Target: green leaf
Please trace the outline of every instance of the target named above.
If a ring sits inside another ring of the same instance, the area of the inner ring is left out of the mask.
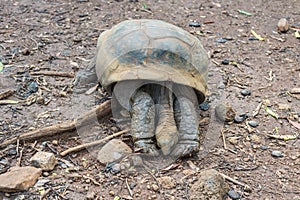
[[[263,41],[265,39],[263,38],[259,35],[253,30],[251,30],[251,32],[258,40]]]
[[[115,200],[119,200],[121,198],[119,196],[115,196],[114,199]]]
[[[269,108],[266,106],[266,112],[273,117],[277,119],[278,119],[279,115],[278,117],[278,114],[277,114]]]
[[[242,10],[238,10],[239,13],[247,16],[252,16],[252,13],[250,13],[246,11]]]
[[[144,9],[148,9],[148,5],[145,3],[142,4]]]
[[[3,66],[4,66],[2,62],[0,62],[0,72],[4,71],[3,70]]]

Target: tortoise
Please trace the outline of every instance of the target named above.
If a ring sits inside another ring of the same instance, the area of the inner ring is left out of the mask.
[[[142,150],[142,152],[148,155],[158,155],[161,153],[165,156],[174,156],[179,157],[191,155],[199,150],[199,132],[198,127],[199,123],[198,104],[204,102],[207,85],[207,76],[208,56],[201,43],[200,40],[186,31],[176,26],[166,22],[157,20],[140,19],[142,20],[127,20],[120,23],[100,34],[97,44],[97,51],[91,66],[88,70],[80,74],[81,78],[92,80],[95,76],[100,83],[119,103],[123,108],[129,111],[131,119],[131,132],[135,147]]]

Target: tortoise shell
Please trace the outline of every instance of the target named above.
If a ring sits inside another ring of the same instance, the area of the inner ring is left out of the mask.
[[[99,81],[107,90],[111,92],[115,83],[128,80],[148,80],[161,82],[165,81],[169,81],[194,88],[198,97],[199,103],[204,101],[207,84],[207,76],[208,56],[201,43],[198,39],[186,31],[171,24],[158,20],[151,20],[143,19],[141,20],[130,20],[124,21],[116,25],[112,28],[102,33],[98,38],[96,58],[96,71]]]

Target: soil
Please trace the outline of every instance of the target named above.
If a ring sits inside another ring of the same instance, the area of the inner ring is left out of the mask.
[[[44,138],[36,141],[10,145],[0,151],[1,173],[5,172],[6,168],[20,164],[22,166],[30,165],[29,159],[38,149],[55,153],[60,160],[58,166],[51,172],[43,173],[42,179],[51,180],[40,188],[35,187],[25,192],[6,194],[0,192],[0,199],[40,199],[43,192],[47,191],[43,198],[49,199],[188,199],[189,190],[198,177],[195,167],[200,170],[212,168],[248,185],[250,189],[227,181],[231,189],[239,193],[241,199],[300,199],[300,148],[299,128],[296,123],[300,123],[299,94],[290,94],[291,88],[300,88],[300,40],[295,37],[295,30],[300,30],[300,4],[299,0],[275,1],[201,1],[158,1],[118,0],[113,1],[79,0],[69,1],[1,0],[0,5],[0,61],[4,66],[0,74],[0,93],[11,89],[16,91],[10,98],[10,104],[0,105],[0,141],[25,132],[74,119],[79,114],[90,109],[96,103],[101,103],[109,98],[105,91],[101,90],[91,95],[94,100],[91,104],[85,94],[76,95],[72,91],[72,77],[32,75],[33,72],[46,71],[56,71],[74,74],[80,69],[86,68],[94,55],[99,34],[124,20],[145,18],[163,20],[183,28],[200,39],[210,56],[208,106],[212,101],[212,96],[221,94],[223,103],[230,104],[237,115],[248,116],[242,123],[227,123],[219,129],[212,129],[214,122],[201,124],[201,130],[206,130],[203,134],[213,134],[215,139],[204,156],[196,156],[178,160],[166,169],[152,174],[151,170],[144,173],[112,173],[107,166],[102,165],[86,150],[60,157],[59,153],[71,147],[81,144],[80,138],[75,131],[56,137]],[[102,138],[122,129],[110,115],[97,124],[98,137]],[[152,184],[157,184],[157,177],[168,176],[176,180],[176,186],[171,188],[153,188]],[[280,18],[287,18],[290,28],[287,33],[278,33],[277,24]],[[294,139],[286,141],[267,137],[271,134],[284,135],[297,135]],[[126,134],[119,138],[132,147],[130,135]],[[213,105],[209,110],[200,112],[203,117],[213,116]],[[262,101],[263,105],[256,116],[251,115]],[[274,150],[282,152],[282,157],[271,156]],[[241,95],[242,89],[251,90],[251,95]],[[266,111],[266,106],[278,115],[276,118]],[[253,35],[252,30],[265,39],[260,41]],[[198,27],[189,26],[190,22],[198,22],[202,25]],[[258,123],[257,127],[248,126],[249,120]],[[25,100],[17,104],[12,104],[21,100]]]

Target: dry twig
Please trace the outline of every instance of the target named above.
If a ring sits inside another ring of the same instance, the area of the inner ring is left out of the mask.
[[[263,102],[260,102],[256,109],[254,110],[252,115],[253,117],[257,116],[263,104]]]
[[[131,197],[133,196],[133,193],[128,183],[127,177],[126,179],[126,185],[128,190]]]
[[[72,72],[68,72],[52,71],[36,71],[34,72],[30,72],[31,75],[39,75],[52,76],[56,76],[67,77],[72,78],[74,77],[74,73]]]
[[[59,154],[62,156],[65,156],[70,153],[79,151],[88,147],[90,147],[101,144],[113,138],[121,135],[130,131],[127,129],[126,129],[108,136],[100,140],[98,140],[88,143],[83,144],[70,148],[66,150]]]
[[[10,90],[0,93],[0,100],[1,100],[10,96],[16,91],[13,90]]]
[[[227,180],[232,182],[233,183],[241,186],[245,188],[243,189],[250,190],[251,190],[250,186],[249,186],[246,184],[236,180],[222,173],[220,173],[221,176]]]

